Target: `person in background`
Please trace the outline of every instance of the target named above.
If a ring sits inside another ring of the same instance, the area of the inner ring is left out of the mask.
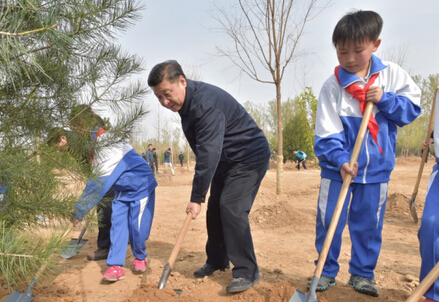
[[[179,158],[179,162],[180,160],[181,167],[183,167],[184,155],[182,151],[180,151]]]
[[[150,166],[153,171],[154,171],[154,162],[152,150],[153,148],[152,144],[149,144],[148,146],[148,150],[146,152],[146,160]]]
[[[377,12],[360,10],[346,14],[337,24],[333,32],[332,40],[340,65],[335,68],[335,72],[324,83],[319,96],[316,118],[314,152],[318,158],[321,169],[321,179],[316,218],[316,250],[320,255],[345,177],[348,173],[352,178],[340,217],[317,288],[319,292],[337,284],[335,279],[340,267],[338,262],[341,246],[343,230],[348,220],[351,247],[349,267],[350,278],[347,284],[358,292],[373,296],[379,296],[379,291],[374,282],[374,272],[381,249],[383,221],[386,206],[389,180],[395,165],[395,152],[397,129],[414,121],[421,114],[420,99],[421,91],[407,72],[394,63],[382,61],[373,54],[381,44],[380,34],[384,22]],[[373,102],[373,109],[357,162],[351,167],[349,163],[362,120],[363,113],[368,102]]]
[[[249,222],[249,214],[261,182],[267,171],[266,165],[269,159],[270,153],[268,142],[263,132],[242,106],[227,92],[213,85],[187,79],[177,61],[171,60],[153,66],[147,81],[163,107],[180,114],[183,131],[196,157],[196,163],[191,195],[186,210],[195,220],[201,210],[201,206],[206,200],[207,192],[210,186],[210,196],[208,201],[206,218],[208,239],[206,245],[207,260],[203,266],[194,272],[194,277],[201,278],[212,275],[215,271],[228,269],[230,261],[234,266],[232,270],[233,279],[226,288],[227,292],[243,292],[256,284],[260,281],[259,268],[256,260]]]
[[[267,168],[268,171],[270,168],[270,162],[273,162],[275,165],[276,161],[276,158],[277,154],[276,150],[273,150],[270,152],[270,156]]]
[[[156,148],[153,148],[152,151],[153,155],[153,159],[155,171],[156,174],[159,174],[158,167],[158,160],[156,150]],[[154,169],[153,170],[154,172]]]
[[[171,154],[172,156],[171,148],[168,148],[164,153],[164,173],[167,173],[167,167],[170,167],[170,169],[173,177],[175,174],[174,169],[171,160]]]
[[[304,152],[300,150],[294,149],[293,153],[294,153],[297,158],[297,169],[300,170],[300,165],[301,163],[305,171],[307,171],[306,163],[307,159],[307,154]]]

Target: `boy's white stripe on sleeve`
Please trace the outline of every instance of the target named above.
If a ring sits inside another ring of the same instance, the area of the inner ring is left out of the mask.
[[[337,111],[337,104],[336,100],[337,96],[337,92],[341,92],[341,87],[336,82],[336,85],[332,85],[333,83],[330,85],[324,85],[320,93],[319,98],[316,119],[316,124],[315,135],[319,137],[326,137],[330,135],[335,133],[339,133],[343,131],[343,125]],[[327,82],[336,80],[335,76],[328,78]]]

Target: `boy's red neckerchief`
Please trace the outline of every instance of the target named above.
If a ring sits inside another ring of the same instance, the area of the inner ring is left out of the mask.
[[[377,72],[370,77],[368,82],[364,88],[359,87],[356,83],[352,83],[343,89],[350,94],[359,101],[359,103],[362,114],[364,114],[365,109],[367,104],[366,99],[366,93],[369,88],[374,82],[378,76]],[[377,136],[378,136],[379,126],[375,118],[371,112],[370,121],[369,119],[368,128],[371,134],[373,139],[377,145],[379,149],[380,153],[384,154],[381,148],[378,143]],[[340,85],[342,85],[340,81],[339,76],[340,65],[335,68],[335,75]]]
[[[94,143],[96,142],[98,137],[103,134],[105,133],[105,129],[101,127],[100,126],[94,135],[93,134],[94,140],[93,144]],[[90,149],[89,155],[90,153],[90,159],[92,163],[93,161],[93,159],[94,147],[91,151]]]

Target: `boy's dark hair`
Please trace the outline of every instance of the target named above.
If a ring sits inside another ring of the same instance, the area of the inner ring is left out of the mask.
[[[105,129],[105,123],[101,117],[93,112],[92,108],[88,105],[82,104],[74,107],[71,111],[69,118],[72,126],[75,130],[90,131],[96,126],[101,127]]]
[[[379,14],[373,11],[363,11],[359,10],[359,11],[352,12],[347,14],[341,19],[340,19],[335,28],[333,33],[332,40],[334,46],[341,45],[347,41],[360,42],[367,40],[374,42],[378,39],[382,29],[383,25],[383,21]]]
[[[161,83],[165,79],[172,83],[179,79],[182,75],[186,80],[186,77],[179,63],[175,60],[168,60],[158,64],[153,67],[148,77],[148,84],[150,87],[154,87]]]

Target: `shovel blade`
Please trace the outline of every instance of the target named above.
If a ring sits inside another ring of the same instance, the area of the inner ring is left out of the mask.
[[[65,259],[68,259],[74,256],[85,244],[88,240],[86,239],[82,239],[79,243],[77,239],[72,239],[68,247],[67,247],[61,251],[61,257]]]
[[[171,271],[171,267],[169,263],[167,263],[164,267],[162,274],[159,281],[158,288],[159,289],[164,289],[166,285],[166,283]]]
[[[6,298],[3,302],[28,302],[32,301],[35,297],[35,295],[23,293],[17,290],[15,290],[11,295]]]
[[[416,208],[416,203],[410,198],[408,198],[409,203],[410,207],[410,213],[413,220],[416,225],[418,222],[418,218]]]
[[[315,297],[310,296],[312,295],[308,295],[303,292],[299,291],[301,290],[296,290],[289,302],[321,302]]]
[[[307,295],[304,293],[298,290],[297,289],[289,302],[320,302],[317,298],[316,294],[316,290],[319,280],[319,278],[315,275],[311,278],[311,283],[309,289],[309,294]]]

